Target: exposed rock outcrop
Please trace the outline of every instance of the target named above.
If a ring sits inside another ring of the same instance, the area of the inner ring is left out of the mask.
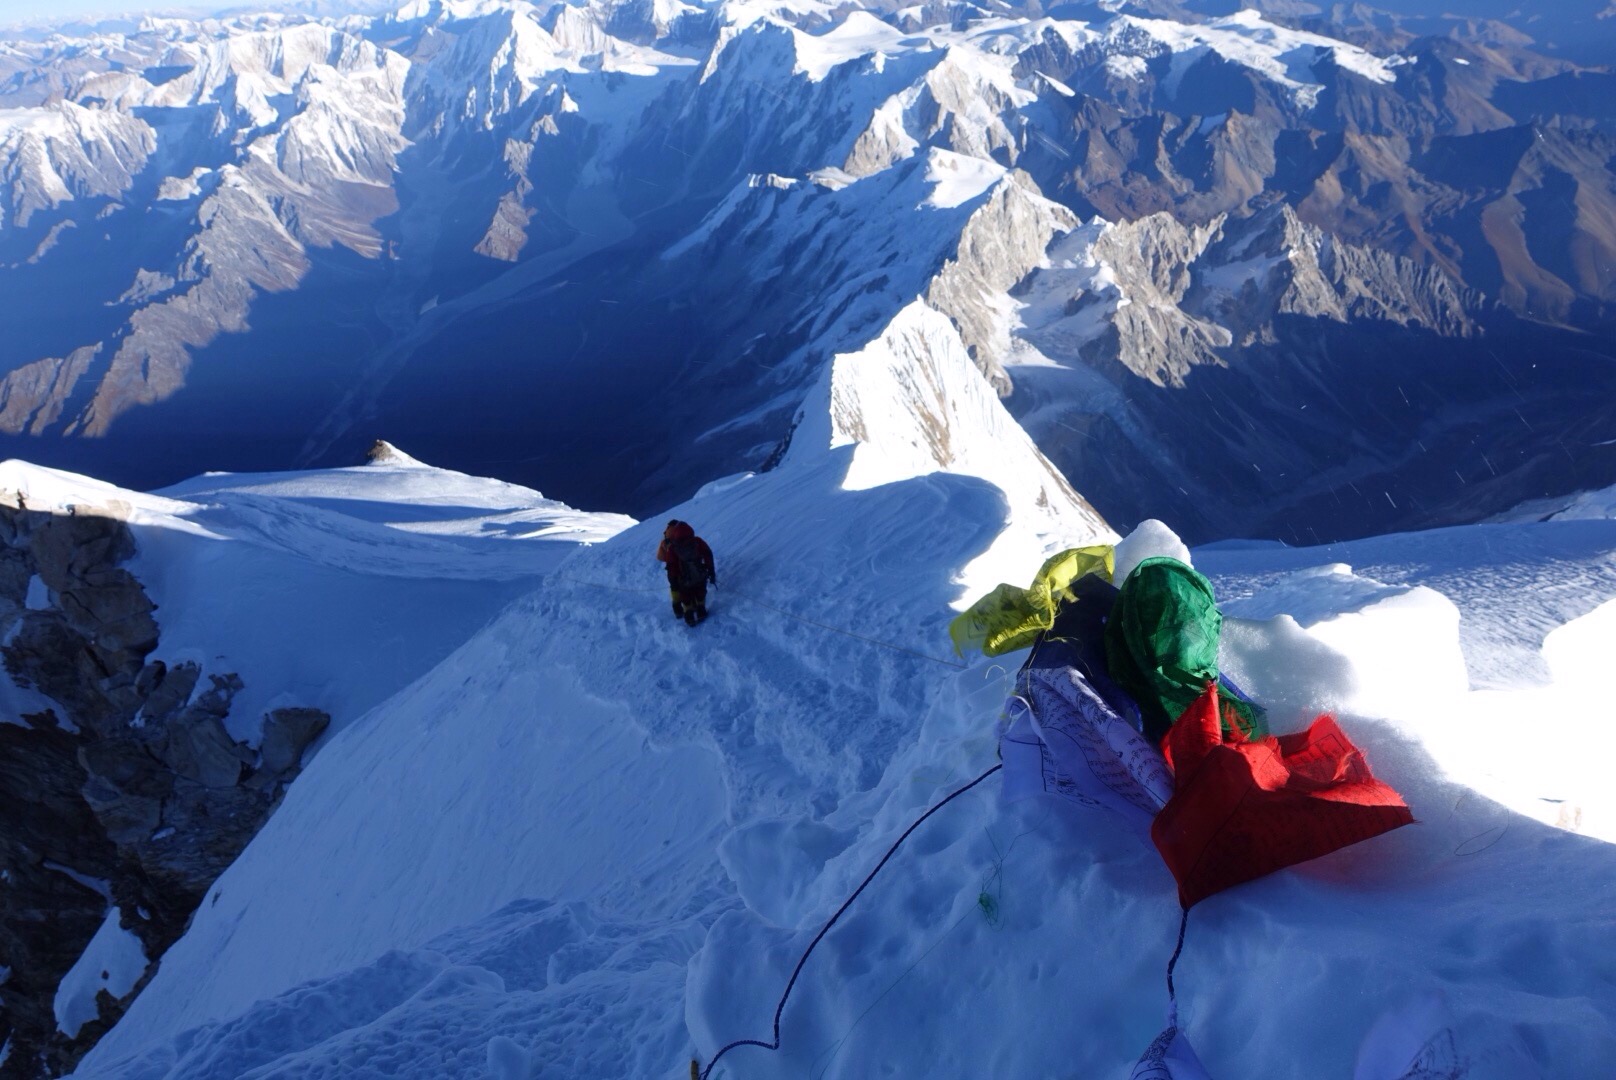
[[[1010,320],[1003,301],[1006,293],[1044,260],[1045,250],[1054,237],[1078,224],[1074,214],[1042,197],[1026,175],[1012,171],[962,229],[956,254],[947,261],[928,285],[926,301],[952,319],[975,362],[1002,396],[1010,391],[1010,380],[1003,367],[1010,353]]]
[[[1274,344],[1276,320],[1291,316],[1335,322],[1363,321],[1426,329],[1449,339],[1469,336],[1475,329],[1472,313],[1482,301],[1440,270],[1383,251],[1350,245],[1304,222],[1290,206],[1280,203],[1250,218],[1219,217],[1204,226],[1187,226],[1164,212],[1126,224],[1095,222],[1061,240],[1052,252],[1052,267],[1037,272],[1023,285],[1025,337],[1047,356],[1064,360],[1113,361],[1158,385],[1180,386],[1197,365],[1226,362],[1224,350]]]
[[[0,961],[11,973],[0,986],[0,1041],[12,1045],[0,1072],[8,1080],[59,1074],[69,1068],[123,1009],[103,994],[103,1015],[70,1038],[59,1031],[53,1006],[57,986],[116,903],[149,958],[156,960],[178,938],[207,890],[267,819],[307,749],[330,722],[324,711],[307,708],[281,708],[266,716],[259,750],[232,737],[224,724],[243,681],[234,673],[205,674],[195,663],[168,664],[152,657],[160,642],[156,606],[124,563],[135,551],[133,535],[117,517],[34,512],[14,497],[0,501],[0,656],[15,688],[12,713],[0,717],[0,802],[9,809],[0,824]]]

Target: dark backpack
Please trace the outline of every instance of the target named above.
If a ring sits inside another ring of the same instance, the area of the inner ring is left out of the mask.
[[[677,587],[684,589],[694,589],[706,583],[708,572],[701,550],[694,537],[682,537],[672,541],[670,546],[678,566]]]

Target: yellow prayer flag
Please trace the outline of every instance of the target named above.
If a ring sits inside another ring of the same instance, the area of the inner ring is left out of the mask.
[[[956,653],[963,655],[966,648],[978,648],[987,656],[997,656],[1030,646],[1039,633],[1052,625],[1060,602],[1070,597],[1072,584],[1085,575],[1095,573],[1110,581],[1114,565],[1113,548],[1107,544],[1065,550],[1047,559],[1028,588],[1006,584],[1000,585],[950,622],[950,634]]]

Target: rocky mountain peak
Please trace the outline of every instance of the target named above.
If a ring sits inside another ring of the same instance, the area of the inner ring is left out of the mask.
[[[399,449],[387,441],[378,439],[365,454],[367,464],[381,466],[422,466],[422,463]]]

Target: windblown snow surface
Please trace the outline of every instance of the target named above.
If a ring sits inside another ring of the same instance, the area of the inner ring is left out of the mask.
[[[30,509],[113,516],[128,523],[139,548],[130,568],[157,605],[160,639],[155,657],[171,665],[192,660],[208,675],[236,674],[243,682],[226,722],[233,737],[256,743],[264,712],[284,705],[324,708],[338,729],[409,684],[455,649],[580,544],[604,540],[634,522],[620,515],[580,513],[524,487],[437,469],[395,451],[382,460],[360,467],[277,475],[209,474],[154,494],[133,492],[88,478],[17,461],[0,462],[0,490],[19,493]]]
[[[679,1078],[734,1038],[769,1040],[776,1002],[802,950],[893,841],[923,810],[996,763],[994,726],[1020,656],[959,662],[948,651],[946,621],[985,575],[1025,582],[1043,552],[1111,535],[1077,506],[1001,480],[978,444],[974,470],[925,467],[911,439],[841,440],[807,418],[778,469],[715,482],[670,514],[693,522],[718,553],[712,619],[694,630],[674,621],[652,556],[660,519],[578,550],[434,669],[336,734],[292,786],[281,809],[214,889],[154,980],[77,1073],[87,1078]],[[1193,910],[1177,975],[1181,1023],[1214,1078],[1546,1078],[1611,1076],[1616,1065],[1616,811],[1605,660],[1616,637],[1616,522],[1584,521],[1459,529],[1310,550],[1235,544],[1195,554],[1227,598],[1226,667],[1286,731],[1329,709],[1414,809],[1418,824],[1214,897]],[[923,824],[815,951],[784,1012],[779,1052],[742,1046],[714,1070],[721,1078],[1013,1077],[1124,1078],[1165,1022],[1164,970],[1180,923],[1173,883],[1155,851],[1106,814],[1039,799],[1003,806],[995,776]],[[297,484],[297,513],[313,512],[304,477],[230,483],[232,501]],[[1003,431],[1003,468],[1035,472],[1036,453]],[[327,533],[298,526],[285,543],[327,546]],[[1173,538],[1152,528],[1135,545],[1153,551]]]

